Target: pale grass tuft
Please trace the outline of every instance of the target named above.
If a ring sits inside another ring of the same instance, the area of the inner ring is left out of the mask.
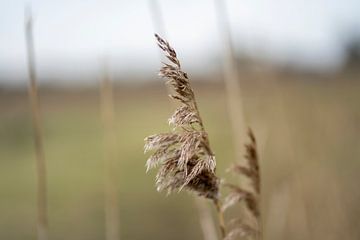
[[[185,189],[194,192],[199,195],[211,199],[218,199],[219,195],[219,181],[215,174],[216,162],[214,154],[211,150],[207,134],[202,123],[196,102],[194,93],[192,89],[186,73],[181,70],[181,66],[175,51],[167,42],[157,35],[155,35],[159,46],[164,52],[166,56],[169,60],[170,64],[164,63],[159,75],[165,78],[174,91],[169,97],[178,101],[180,105],[169,119],[169,124],[173,126],[172,132],[167,133],[157,134],[150,136],[145,139],[145,152],[152,150],[155,151],[146,162],[147,171],[152,168],[159,167],[158,173],[156,177],[156,183],[158,191],[164,191],[170,193],[176,190],[180,190]]]

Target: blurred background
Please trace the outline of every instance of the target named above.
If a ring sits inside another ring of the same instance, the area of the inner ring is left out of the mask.
[[[203,239],[197,208],[192,196],[186,193],[173,194],[167,197],[155,189],[155,171],[146,174],[144,165],[148,156],[143,154],[143,139],[150,134],[168,131],[167,119],[176,107],[170,100],[163,80],[157,77],[161,59],[153,36],[153,32],[159,32],[168,39],[177,51],[183,67],[191,79],[218,164],[217,173],[230,181],[238,180],[224,171],[236,160],[235,152],[243,147],[233,145],[234,134],[228,109],[225,70],[230,35],[233,56],[246,124],[252,127],[259,144],[263,192],[262,208],[264,221],[265,239],[328,239],[360,239],[360,192],[359,188],[360,148],[360,2],[353,0],[274,1],[222,0],[222,6],[214,0],[182,1],[158,0],[106,1],[92,0],[84,1],[0,0],[0,239],[36,239],[36,162],[30,106],[27,91],[29,78],[25,34],[24,8],[31,5],[36,68],[47,171],[49,239],[85,240],[106,239],[105,211],[104,206],[108,151],[113,151],[112,168],[118,217],[119,239],[139,240],[146,239]],[[113,84],[114,126],[108,127],[101,102],[111,103],[101,90],[106,74]],[[116,137],[115,148],[107,147],[107,134]],[[227,9],[218,15],[220,5]]]

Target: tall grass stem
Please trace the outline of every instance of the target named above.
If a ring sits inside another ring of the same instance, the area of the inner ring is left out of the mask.
[[[106,240],[120,240],[119,222],[120,224],[119,215],[117,191],[115,173],[118,154],[117,153],[117,146],[115,122],[114,104],[113,95],[113,90],[106,63],[106,61],[104,61],[103,75],[101,79],[100,89],[101,107],[102,120],[103,124],[104,154],[104,169],[105,211]]]
[[[36,158],[37,191],[37,232],[38,240],[48,240],[48,228],[47,205],[47,190],[46,165],[42,133],[42,126],[39,102],[35,59],[35,55],[33,35],[33,23],[30,8],[25,8],[25,32],[27,56],[28,69],[29,77],[28,92],[30,103],[30,107],[32,115],[32,121],[34,133],[34,138]]]
[[[227,101],[228,110],[230,117],[230,122],[233,132],[233,139],[236,157],[240,161],[242,158],[241,146],[243,146],[244,141],[242,140],[246,135],[246,121],[244,113],[241,89],[239,75],[238,71],[237,66],[236,56],[232,40],[231,32],[228,20],[228,14],[226,10],[226,4],[224,0],[215,0],[215,7],[218,24],[219,32],[219,36],[222,44],[223,66],[223,75],[225,84]]]

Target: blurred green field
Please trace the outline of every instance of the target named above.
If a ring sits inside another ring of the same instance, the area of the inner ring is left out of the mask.
[[[360,165],[360,82],[346,79],[342,81],[267,81],[259,79],[243,85],[245,114],[258,139],[262,170],[264,195],[263,206],[266,239],[328,239],[360,239],[360,203],[359,173]],[[104,239],[103,180],[103,136],[99,105],[99,95],[96,89],[75,90],[65,89],[61,90],[41,89],[41,103],[43,112],[45,149],[48,171],[48,190],[50,237],[54,240],[94,240]],[[154,184],[154,171],[146,175],[144,166],[146,157],[143,153],[143,138],[151,134],[169,130],[167,119],[174,110],[174,104],[170,103],[163,85],[117,86],[115,93],[117,135],[119,155],[116,168],[120,211],[120,230],[122,239],[136,240],[151,239],[202,239],[197,213],[192,197],[184,192],[166,197],[163,193],[157,193]],[[0,97],[0,239],[36,239],[35,164],[31,124],[26,92],[2,90]],[[219,176],[226,176],[225,170],[233,160],[234,151],[223,86],[217,83],[206,85],[196,83],[195,88],[201,113],[210,136],[211,143],[217,157]]]

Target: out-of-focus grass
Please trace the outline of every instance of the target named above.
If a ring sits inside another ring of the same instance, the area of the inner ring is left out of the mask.
[[[359,127],[360,117],[360,84],[354,81],[342,82],[269,82],[256,81],[243,86],[245,113],[258,139],[260,151],[264,190],[263,209],[265,216],[265,233],[269,239],[358,239],[360,235],[357,225],[360,221],[360,191],[357,187],[360,153]],[[41,97],[44,123],[45,149],[48,166],[48,191],[51,239],[81,240],[104,239],[102,131],[97,92],[50,92],[43,90]],[[146,158],[143,154],[143,139],[148,135],[169,130],[166,119],[174,111],[163,86],[157,87],[118,88],[116,92],[116,115],[119,157],[117,171],[122,239],[138,240],[143,239],[202,239],[195,208],[189,195],[182,193],[167,197],[156,192],[154,185],[154,171],[146,175],[144,165]],[[35,239],[35,171],[31,124],[27,108],[26,94],[3,94],[0,98],[0,239]],[[212,146],[217,156],[219,175],[225,176],[225,170],[233,160],[233,148],[226,109],[226,103],[221,85],[207,87],[195,86],[202,116],[210,136]]]

